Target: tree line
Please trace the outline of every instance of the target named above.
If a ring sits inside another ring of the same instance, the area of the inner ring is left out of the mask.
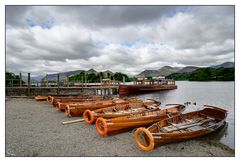
[[[166,77],[166,78],[170,79],[179,80],[200,81],[234,81],[235,79],[235,69],[233,68],[224,68],[222,67],[217,69],[211,68],[200,68],[196,70],[191,73],[174,73]]]
[[[121,81],[122,82],[125,77],[125,82],[129,82],[133,81],[133,78],[127,77],[129,76],[125,74],[120,72],[117,72],[113,74],[107,73],[107,77],[103,72],[95,73],[88,73],[82,72],[78,74],[76,74],[74,75],[69,77],[69,81],[87,82],[90,83],[100,83],[101,81],[101,79],[108,79],[117,81]]]
[[[20,76],[19,75],[15,75],[14,73],[6,71],[5,74],[5,85],[8,87],[14,85],[20,85]],[[24,84],[25,83],[22,79],[22,84]]]

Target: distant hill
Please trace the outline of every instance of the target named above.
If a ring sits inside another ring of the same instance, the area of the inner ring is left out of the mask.
[[[30,76],[31,78],[32,83],[33,82],[37,82],[41,81],[41,79],[45,76],[38,76],[34,77]],[[27,84],[28,80],[28,76],[26,76],[22,75],[22,80],[26,82]]]
[[[221,67],[226,68],[234,68],[235,67],[234,62],[227,62],[217,65],[211,66],[211,68],[217,69]]]
[[[160,72],[157,70],[144,70],[144,71],[140,73],[137,75],[135,76],[138,77],[155,77],[160,75]]]
[[[60,80],[63,80],[72,75],[74,75],[82,72],[83,71],[85,70],[77,70],[75,71],[71,71],[65,72],[52,74],[48,74],[48,80],[57,80],[57,75],[59,74]],[[44,80],[46,76],[45,76],[41,79]]]
[[[182,68],[167,66],[165,66],[157,70],[145,70],[135,76],[138,77],[149,77],[168,76],[174,73],[174,77],[172,78],[178,78],[178,77],[185,80],[188,76],[182,76],[179,74],[192,74],[195,70],[199,69],[199,67],[193,66],[189,66]],[[48,80],[57,80],[57,75],[60,74],[60,80],[66,79],[67,77],[75,75],[80,73],[84,71],[85,70],[74,70],[76,71],[60,72],[62,73],[49,74],[48,76]],[[234,62],[227,62],[217,65],[210,66],[210,68],[217,69],[221,67],[226,68],[234,68]],[[107,78],[110,76],[112,76],[114,73],[109,70],[105,70],[107,71],[102,72],[104,77]],[[44,77],[46,76],[39,76],[30,78],[34,81],[40,81],[46,78]],[[89,74],[91,73],[95,73],[96,74],[100,73],[93,69],[89,69],[89,70],[85,72]],[[27,81],[27,76],[22,76],[23,81]]]
[[[89,69],[89,70],[85,72],[87,73],[97,73],[97,71],[93,69]]]
[[[48,76],[48,80],[57,80],[57,75],[59,74],[60,76],[60,80],[63,80],[67,78],[68,77],[73,76],[82,72],[84,72],[84,70],[77,70],[75,71],[71,71],[65,72],[53,74],[49,74]],[[114,74],[114,73],[108,70],[107,70],[103,72],[104,77],[106,77],[106,78]],[[96,74],[100,73],[93,69],[90,69],[86,71],[87,74],[91,74],[92,73]],[[45,76],[41,79],[44,80],[46,76]]]
[[[235,77],[235,69],[233,68],[226,68],[222,67],[216,68],[209,67],[205,67],[203,68],[199,68],[194,71],[190,73],[174,73],[167,76],[166,78],[170,79],[179,80],[199,81],[234,81]]]
[[[138,77],[154,77],[163,76],[167,76],[171,74],[176,72],[182,68],[167,66],[165,66],[157,70],[145,70],[140,73],[137,75],[135,76]]]
[[[190,66],[186,66],[188,67],[185,67],[175,73],[191,73],[200,67]]]
[[[163,67],[159,69],[158,68],[159,74],[159,76],[167,76],[173,73],[175,73],[181,69],[182,68],[167,66],[165,66]]]

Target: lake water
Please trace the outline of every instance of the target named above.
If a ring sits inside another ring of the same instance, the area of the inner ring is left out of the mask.
[[[176,84],[179,87],[175,90],[158,91],[151,93],[142,94],[134,95],[130,95],[142,99],[147,99],[149,98],[161,101],[162,103],[161,108],[164,108],[164,104],[176,103],[180,103],[182,104],[186,102],[192,102],[190,103],[196,102],[196,105],[191,104],[187,106],[185,112],[194,111],[200,109],[205,105],[212,105],[224,108],[228,110],[228,115],[226,119],[227,123],[224,129],[224,132],[221,131],[221,135],[213,135],[216,137],[212,140],[217,140],[235,150],[235,134],[234,111],[235,104],[234,99],[235,99],[234,94],[234,82],[199,82],[181,81],[177,81]]]

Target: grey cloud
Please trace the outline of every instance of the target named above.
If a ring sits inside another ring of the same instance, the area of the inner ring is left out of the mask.
[[[165,28],[166,29],[160,32],[165,32],[164,36],[166,40],[168,40],[175,48],[182,49],[191,49],[198,48],[212,41],[217,42],[220,44],[227,39],[234,39],[234,11],[232,7],[225,7],[217,6],[219,7],[209,6],[204,7],[194,7],[191,11],[184,14],[180,14],[175,17],[166,19],[163,23]],[[177,19],[180,22],[177,24]],[[175,23],[176,25],[170,26]]]
[[[146,6],[33,6],[6,6],[6,63],[7,69],[16,72],[32,72],[37,75],[41,74],[71,70],[96,68],[96,70],[108,70],[125,72],[129,74],[135,74],[145,69],[158,69],[162,66],[169,65],[187,65],[206,66],[234,60],[234,8],[231,6]],[[44,29],[40,27],[30,27],[25,23],[26,18],[30,18],[37,22],[43,22],[52,17],[54,18],[54,23],[51,29]]]
[[[26,29],[11,31],[10,28],[8,33],[7,31],[7,37],[6,42],[8,55],[17,55],[23,59],[33,59],[52,60],[63,61],[66,59],[76,59],[80,58],[83,59],[87,59],[93,56],[98,56],[99,52],[96,48],[92,39],[91,38],[79,39],[77,37],[81,37],[81,33],[73,33],[67,34],[68,38],[64,38],[60,36],[60,40],[52,36],[48,36],[53,32],[59,32],[58,34],[64,34],[53,29],[50,33],[40,29],[40,31],[34,32]],[[62,28],[65,30],[72,28]],[[41,37],[41,39],[38,38]]]
[[[33,18],[38,22],[43,21],[50,17],[54,17],[56,19],[56,23],[60,24],[65,23],[83,24],[89,27],[107,26],[112,27],[116,27],[133,24],[146,24],[154,20],[158,20],[161,16],[168,15],[174,13],[177,8],[184,8],[177,6],[56,6],[7,6],[6,10],[7,14],[7,24],[13,26],[20,25],[24,25],[25,18]]]
[[[177,6],[90,6],[80,7],[76,6],[74,7],[70,6],[64,7],[66,6],[57,8],[57,10],[61,13],[66,14],[71,13],[72,18],[75,19],[75,22],[83,23],[91,27],[100,26],[118,27],[121,26],[135,24],[146,24],[154,20],[158,19],[162,16],[174,11],[176,7]]]
[[[48,20],[53,17],[56,16],[54,12],[51,11],[54,11],[54,7],[46,6],[6,6],[6,24],[7,26],[11,26],[15,28],[26,28],[28,27],[26,19],[30,19],[34,20],[37,23],[41,23],[44,21]]]
[[[25,18],[24,20],[25,15],[27,12],[29,7],[25,6],[6,6],[6,23],[7,25],[16,26],[14,27],[18,26],[22,26],[24,22]]]

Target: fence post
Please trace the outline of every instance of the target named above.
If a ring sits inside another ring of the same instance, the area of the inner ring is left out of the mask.
[[[123,83],[125,86],[125,76],[123,76]]]
[[[87,87],[87,76],[85,71],[84,75],[85,73],[85,87]]]
[[[83,93],[83,76],[81,76],[81,81],[82,91]]]
[[[22,74],[21,73],[19,74],[20,78],[20,87],[22,87]]]
[[[57,95],[59,95],[59,73],[57,76]]]
[[[67,76],[67,87],[69,87],[69,76]]]
[[[48,87],[48,74],[46,74],[46,87]]]
[[[30,96],[30,90],[31,84],[30,73],[28,73],[28,96]]]
[[[100,76],[100,84],[101,88],[103,85],[102,80],[102,76]]]

